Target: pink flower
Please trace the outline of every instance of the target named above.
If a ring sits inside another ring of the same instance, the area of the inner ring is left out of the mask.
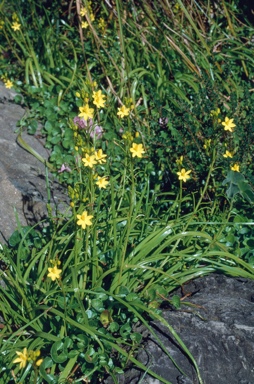
[[[95,127],[90,129],[89,134],[90,132],[90,136],[92,139],[96,139],[98,140],[102,138],[103,132],[103,128],[100,126],[96,125]]]
[[[58,169],[58,173],[61,173],[65,171],[67,172],[71,172],[71,169],[67,166],[64,165],[66,164],[62,164],[61,168],[60,169],[59,171]]]
[[[82,118],[79,118],[77,115],[73,120],[74,124],[75,124],[81,129],[86,129],[92,125],[94,120],[90,119],[87,121]]]
[[[103,134],[103,129],[101,126],[95,125],[94,126],[93,119],[84,120],[83,118],[79,118],[77,115],[73,120],[74,124],[75,124],[81,129],[85,129],[89,134],[92,139],[97,139],[97,140],[101,139],[101,138]]]

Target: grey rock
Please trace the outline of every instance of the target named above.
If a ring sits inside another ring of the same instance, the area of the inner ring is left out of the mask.
[[[17,227],[17,220],[22,225],[33,225],[47,217],[47,195],[44,165],[31,154],[18,145],[17,140],[17,121],[22,118],[25,113],[25,109],[11,101],[15,94],[12,90],[7,90],[0,82],[0,144],[1,148],[0,155],[0,194],[1,198],[0,209],[0,243],[5,243]],[[66,192],[57,182],[51,174],[50,176],[51,204],[53,209],[60,209],[62,212],[68,208],[68,200]],[[49,153],[45,149],[42,141],[35,136],[29,135],[24,132],[21,137],[37,152],[45,159],[48,159]]]
[[[213,274],[193,281],[183,287],[185,292],[194,294],[185,300],[192,303],[195,307],[184,305],[178,310],[167,309],[163,311],[163,316],[179,335],[194,357],[199,367],[204,384],[254,384],[254,366],[253,362],[254,350],[254,305],[253,301],[254,281],[245,279],[232,278],[221,275]],[[183,371],[183,375],[161,349],[152,335],[145,339],[143,350],[142,348],[136,358],[162,377],[174,384],[199,384],[196,373],[189,360],[181,350],[166,327],[155,321],[151,323],[155,332],[173,358]],[[153,384],[159,382],[153,378],[132,368],[119,379],[119,383],[130,384],[138,383],[147,384]],[[182,294],[179,290],[173,294]],[[105,382],[110,383],[110,378]]]

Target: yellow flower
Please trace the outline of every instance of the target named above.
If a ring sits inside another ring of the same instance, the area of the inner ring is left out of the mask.
[[[104,188],[105,189],[109,182],[106,178],[107,177],[99,177],[98,175],[98,181],[96,183],[100,189]]]
[[[128,116],[130,112],[130,108],[128,108],[124,105],[118,108],[118,110],[117,115],[121,118],[125,117],[123,116]]]
[[[13,87],[13,83],[9,80],[7,80],[3,83],[5,83],[5,87],[8,89],[12,88]]]
[[[10,27],[15,31],[16,31],[20,30],[21,24],[20,24],[17,22],[13,22],[12,26]]]
[[[132,148],[130,148],[131,153],[132,151],[132,155],[133,159],[135,157],[142,158],[142,154],[146,153],[145,152],[142,144],[138,144],[134,143],[132,144]]]
[[[76,92],[75,95],[77,98],[80,98],[81,96],[79,92]]]
[[[176,160],[176,162],[178,165],[182,165],[183,161],[183,156],[180,156],[180,158]]]
[[[84,164],[84,166],[88,167],[93,168],[93,166],[97,164],[97,162],[95,158],[95,155],[90,155],[86,154],[84,159],[83,157],[82,160]]]
[[[88,22],[84,21],[82,21],[81,26],[84,30],[85,29],[89,26]]]
[[[51,278],[53,282],[54,280],[55,282],[55,280],[60,278],[60,273],[61,275],[62,270],[57,268],[57,265],[53,266],[55,267],[49,268],[48,267],[48,272],[49,272],[47,276]]]
[[[90,14],[90,19],[92,23],[95,19],[95,17],[93,13],[91,11]]]
[[[240,166],[237,164],[233,164],[235,165],[231,166],[231,170],[236,172],[240,172]]]
[[[96,105],[97,108],[104,108],[105,100],[104,101],[105,95],[102,94],[101,90],[97,91],[94,91],[92,96],[93,98],[93,104]]]
[[[224,155],[223,153],[223,157],[228,158],[228,157],[232,158],[233,156],[233,154],[227,150],[226,151]]]
[[[87,212],[88,211],[84,211],[80,216],[78,213],[77,218],[78,218],[77,225],[81,226],[84,229],[86,229],[86,226],[91,226],[92,224],[91,220],[93,217],[92,215],[88,215]]]
[[[80,10],[80,14],[81,16],[85,16],[85,15],[87,12],[86,8],[84,8]]]
[[[227,131],[227,130],[231,132],[233,132],[233,128],[236,126],[233,122],[234,119],[230,119],[227,117],[226,117],[224,122],[222,122],[223,127],[224,125],[224,130]]]
[[[191,173],[191,170],[187,171],[183,168],[180,172],[177,172],[178,178],[179,180],[183,180],[185,182],[190,178],[189,174]]]
[[[20,365],[20,369],[25,368],[28,360],[28,357],[27,348],[25,348],[24,347],[23,352],[16,351],[16,354],[19,356],[12,362],[15,363],[19,363]]]
[[[85,120],[91,119],[93,118],[93,114],[94,110],[93,108],[89,108],[89,106],[87,103],[85,106],[81,107],[79,107],[79,111],[82,112],[77,116],[85,118],[83,119]]]
[[[108,156],[105,154],[104,155],[102,149],[99,149],[96,153],[95,151],[95,156],[96,162],[97,160],[99,164],[105,163],[106,162],[105,158]]]

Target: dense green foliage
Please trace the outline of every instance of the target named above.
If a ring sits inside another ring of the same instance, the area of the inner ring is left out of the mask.
[[[0,367],[3,383],[56,383],[90,381],[95,384],[110,374],[117,384],[117,377],[131,362],[165,384],[169,381],[156,375],[134,358],[142,340],[141,324],[153,332],[148,321],[155,318],[165,323],[159,304],[168,299],[177,310],[182,304],[180,297],[170,295],[175,288],[196,277],[214,272],[253,278],[254,244],[252,213],[254,198],[254,176],[252,160],[254,147],[253,108],[253,27],[241,12],[237,2],[229,1],[214,2],[162,1],[115,1],[113,6],[108,1],[40,2],[2,1],[0,5],[0,45],[2,58],[0,72],[6,87],[12,87],[17,91],[16,102],[28,107],[29,112],[19,123],[18,142],[45,163],[46,175],[49,170],[66,188],[70,201],[70,208],[53,218],[49,205],[48,220],[33,227],[21,227],[17,217],[17,229],[1,250],[0,314],[3,324],[0,341]],[[24,142],[22,135],[23,130],[43,137],[50,154],[50,159],[43,159]],[[202,379],[194,358],[169,324],[165,324],[193,364],[202,384]]]

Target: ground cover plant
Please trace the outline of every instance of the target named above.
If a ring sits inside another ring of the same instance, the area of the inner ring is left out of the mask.
[[[53,217],[48,203],[48,220],[33,227],[21,227],[17,217],[17,229],[1,250],[1,285],[0,314],[1,318],[0,361],[2,380],[6,383],[30,383],[100,382],[109,374],[117,384],[117,375],[133,364],[164,383],[171,382],[154,373],[135,358],[138,348],[142,347],[141,323],[153,333],[148,321],[155,318],[163,323],[195,367],[200,383],[202,378],[194,358],[171,326],[164,321],[160,305],[174,289],[199,276],[214,272],[253,278],[253,200],[253,68],[253,27],[244,17],[237,2],[204,3],[175,1],[81,2],[44,2],[37,4],[31,0],[25,3],[1,2],[1,76],[7,88],[13,87],[18,93],[15,101],[29,107],[29,112],[19,123],[17,141],[44,162],[49,190],[48,170],[63,183],[70,199],[69,210]],[[50,153],[49,159],[43,159],[23,141],[22,134],[24,129],[43,138]],[[176,309],[184,305],[180,297],[174,296],[169,300]]]

